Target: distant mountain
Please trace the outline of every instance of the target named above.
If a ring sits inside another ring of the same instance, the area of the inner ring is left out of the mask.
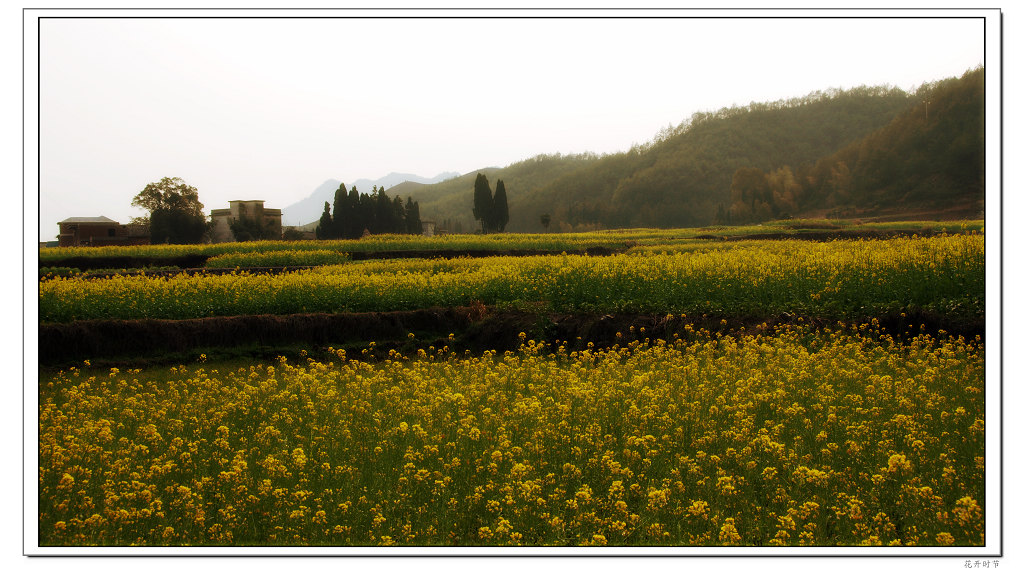
[[[334,179],[329,179],[320,185],[307,197],[282,209],[282,224],[288,226],[298,226],[317,221],[323,212],[323,206],[325,202],[333,204],[334,196],[342,181]],[[412,182],[422,184],[434,184],[460,176],[454,172],[444,172],[432,178],[428,178],[413,174],[398,173],[394,172],[376,180],[360,179],[345,185],[349,189],[356,187],[361,193],[369,193],[375,186],[387,189],[405,182]],[[396,195],[389,192],[389,196]]]
[[[323,210],[323,201],[333,201],[334,192],[340,184],[340,180],[328,179],[314,190],[311,195],[292,205],[282,208],[282,224],[286,226],[296,226],[303,225],[319,218]]]
[[[411,182],[423,184],[430,184],[437,183],[460,176],[460,174],[455,172],[445,172],[431,178],[422,177],[414,174],[398,173],[393,172],[377,180],[360,179],[346,186],[350,189],[355,185],[361,193],[367,193],[371,191],[374,186],[381,187],[387,190],[404,182]],[[393,196],[393,192],[388,195]]]

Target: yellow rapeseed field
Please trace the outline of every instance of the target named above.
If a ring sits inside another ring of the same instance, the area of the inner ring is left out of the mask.
[[[925,238],[817,243],[796,240],[740,242],[728,249],[710,247],[680,252],[656,253],[641,252],[604,257],[574,255],[443,260],[398,260],[335,265],[277,275],[238,273],[225,275],[181,274],[173,276],[118,276],[105,279],[57,278],[39,283],[39,313],[42,322],[62,322],[87,319],[196,318],[225,315],[407,310],[437,306],[542,304],[558,311],[707,313],[765,315],[787,311],[836,318],[872,316],[914,308],[975,319],[984,313],[985,252],[983,235],[959,235]]]
[[[98,370],[87,365],[40,378],[39,435],[39,537],[41,545],[369,545],[458,546],[481,545],[695,545],[728,546],[979,545],[985,543],[985,463],[984,344],[978,340],[921,335],[909,341],[895,340],[869,326],[818,330],[790,327],[760,335],[722,336],[701,332],[670,340],[646,340],[644,332],[622,333],[620,346],[574,352],[525,339],[517,352],[453,355],[445,347],[382,360],[335,351],[332,358],[228,368],[200,362],[161,370]]]

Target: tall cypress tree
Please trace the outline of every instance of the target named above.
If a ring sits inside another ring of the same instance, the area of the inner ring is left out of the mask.
[[[346,238],[348,234],[348,228],[351,224],[351,213],[347,203],[347,190],[345,184],[341,183],[335,193],[333,206],[334,212],[334,217],[332,231],[332,238]]]
[[[391,199],[391,227],[388,232],[398,234],[402,234],[406,233],[406,218],[404,205],[399,195],[395,197]]]
[[[360,237],[365,226],[362,220],[362,215],[360,211],[360,196],[355,186],[349,191],[346,203],[350,213],[349,222],[346,233],[343,238],[350,239],[355,239]]]
[[[375,226],[375,215],[373,202],[371,196],[356,193],[358,198],[356,210],[358,214],[357,220],[358,225],[354,232],[356,238],[362,237],[364,232],[368,231],[372,233]],[[352,191],[356,191],[355,186]]]
[[[493,196],[489,184],[485,175],[478,173],[474,186],[474,205],[473,210],[474,218],[481,221],[481,231],[486,234],[492,230],[491,224],[493,220]]]
[[[418,202],[414,202],[411,197],[406,200],[405,211],[406,233],[418,235],[423,233],[423,231]]]
[[[333,228],[333,224],[331,216],[330,203],[325,201],[323,214],[321,215],[320,222],[315,231],[316,237],[318,240],[329,239]]]
[[[500,178],[496,184],[495,193],[493,199],[493,220],[492,224],[494,229],[498,232],[503,232],[509,220],[509,212],[505,187],[503,182]]]
[[[371,232],[375,234],[390,233],[393,226],[392,216],[391,203],[383,188],[378,188],[375,186],[371,196],[373,201],[375,226],[370,228]]]

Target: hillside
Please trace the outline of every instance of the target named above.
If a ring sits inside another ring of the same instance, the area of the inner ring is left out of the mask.
[[[939,195],[964,203],[964,191],[977,194],[984,187],[974,174],[984,152],[979,126],[983,88],[983,69],[921,87],[911,94],[891,87],[860,87],[848,90],[834,89],[788,100],[723,109],[713,113],[696,113],[677,127],[664,129],[653,141],[621,153],[605,155],[542,155],[502,168],[479,169],[492,183],[501,177],[508,191],[510,210],[509,231],[542,232],[541,214],[551,215],[550,230],[582,230],[630,227],[690,227],[726,222],[739,223],[810,213],[942,208]],[[471,216],[473,179],[476,172],[435,185],[400,184],[391,192],[418,200],[424,219],[461,221],[467,230],[477,227]],[[930,124],[913,119],[922,115],[927,105]]]
[[[389,190],[389,195],[410,196],[420,203],[421,217],[439,222],[456,221],[467,231],[479,227],[472,219],[472,190],[477,173],[482,173],[489,179],[492,188],[500,177],[505,184],[510,205],[521,204],[526,195],[532,190],[541,188],[567,174],[574,173],[579,169],[596,161],[598,156],[592,154],[580,155],[541,155],[515,163],[503,168],[489,167],[437,184],[427,185],[408,182],[397,185]],[[524,230],[521,226],[514,226],[511,218],[507,230],[514,231]],[[510,214],[514,218],[522,219],[522,215]]]
[[[964,216],[977,217],[983,210],[985,182],[984,68],[966,72],[961,78],[949,79],[923,86],[915,94],[915,105],[901,114],[889,124],[833,154],[818,161],[805,183],[807,189],[804,210],[818,207],[866,215],[876,215],[911,210],[931,212],[962,211]]]
[[[833,90],[787,101],[725,109],[712,113],[697,113],[678,127],[663,130],[653,141],[621,153],[606,155],[543,155],[505,167],[480,170],[492,181],[504,179],[509,196],[510,216],[508,231],[541,231],[540,214],[551,214],[551,230],[582,230],[627,227],[679,227],[711,224],[719,204],[728,205],[731,179],[736,169],[753,164],[767,170],[774,165],[811,163],[885,125],[913,102],[904,91],[885,88],[859,88],[847,91]],[[475,172],[439,185],[394,188],[395,194],[411,194],[420,204],[424,217],[459,218],[473,229],[470,192]]]

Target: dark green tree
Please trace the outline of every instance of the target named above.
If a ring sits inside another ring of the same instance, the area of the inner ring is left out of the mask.
[[[150,214],[150,232],[151,242],[155,244],[194,244],[202,242],[210,229],[210,225],[206,222],[205,217],[191,215],[182,211],[165,208],[159,208]]]
[[[287,241],[296,241],[304,239],[304,233],[301,231],[293,227],[289,227],[284,230],[282,234],[282,240]]]
[[[230,222],[229,227],[233,234],[236,241],[241,242],[250,241],[275,239],[279,238],[274,231],[266,225],[262,218],[248,217],[241,217]]]
[[[148,184],[132,201],[132,206],[144,208],[150,212],[149,218],[151,242],[156,243],[192,244],[201,242],[208,234],[211,228],[203,211],[203,204],[199,201],[198,192],[195,187],[187,185],[182,179],[165,177],[158,182]]]
[[[363,214],[360,205],[360,195],[355,186],[348,193],[347,206],[350,215],[346,233],[342,238],[351,239],[359,238],[362,234],[366,226],[363,220]]]
[[[486,234],[492,230],[491,223],[493,220],[493,198],[489,183],[485,175],[478,173],[474,185],[474,193],[473,214],[475,219],[481,221],[481,231]]]
[[[406,233],[419,235],[423,233],[422,221],[420,215],[419,204],[411,199],[411,197],[406,199],[405,210]]]
[[[392,217],[393,215],[391,202],[382,188],[374,187],[370,195],[373,208],[373,226],[370,226],[370,231],[375,234],[388,233],[393,225]]]
[[[391,227],[388,232],[398,234],[403,234],[407,232],[406,225],[406,214],[404,204],[400,196],[396,196],[391,201],[391,213]]]
[[[356,220],[358,223],[354,238],[358,238],[363,236],[367,232],[373,233],[376,226],[375,217],[375,209],[373,199],[371,195],[363,195],[357,193],[358,200],[356,206],[357,215]],[[352,190],[357,190],[354,186]]]
[[[331,215],[331,208],[329,202],[325,201],[323,214],[321,215],[320,222],[315,231],[317,240],[324,240],[333,238],[333,223]]]
[[[503,232],[509,220],[509,211],[505,186],[502,180],[498,179],[495,190],[492,206],[492,228],[498,232]]]
[[[348,199],[348,192],[344,183],[341,183],[336,191],[334,196],[333,213],[333,221],[331,234],[331,238],[347,238],[351,233],[350,229],[352,224],[352,212]]]

